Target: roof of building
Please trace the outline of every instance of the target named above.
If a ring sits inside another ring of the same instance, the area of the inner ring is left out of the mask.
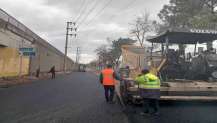
[[[147,38],[147,42],[148,41],[155,43],[165,43],[168,38],[168,43],[181,44],[192,44],[201,43],[210,42],[216,40],[217,40],[217,30],[211,30],[193,29],[188,29],[184,28],[182,29],[172,29],[165,32],[159,35],[155,36],[154,36]]]

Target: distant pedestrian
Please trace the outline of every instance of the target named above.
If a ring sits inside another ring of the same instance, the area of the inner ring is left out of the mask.
[[[55,66],[54,66],[50,69],[49,73],[53,74],[52,75],[52,79],[56,78],[55,77]]]
[[[113,99],[115,91],[115,79],[118,80],[120,80],[120,76],[119,78],[118,76],[114,71],[112,68],[112,65],[108,64],[110,65],[107,65],[107,69],[106,67],[105,69],[101,71],[100,77],[100,81],[101,83],[104,87],[106,102],[108,102],[112,103],[113,101]]]
[[[136,83],[138,83],[140,91],[141,97],[143,98],[144,102],[144,109],[142,113],[141,111],[141,115],[148,114],[158,115],[159,113],[159,107],[160,91],[160,82],[159,78],[155,75],[151,73],[150,73],[148,69],[143,69],[141,74],[135,79]],[[150,108],[153,108],[154,110],[154,112],[149,112],[151,111]]]
[[[36,76],[38,79],[40,72],[40,67],[38,67],[38,69],[36,71]]]

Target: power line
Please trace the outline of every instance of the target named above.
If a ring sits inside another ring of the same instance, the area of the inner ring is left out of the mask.
[[[78,48],[77,46],[76,55],[76,63],[78,64],[80,60],[81,51],[79,46]]]
[[[95,3],[93,1],[97,2],[95,1],[97,0],[92,0],[91,2],[89,1],[87,5],[86,3],[86,9],[82,14],[79,19],[81,19],[76,21],[78,22],[76,23],[80,23],[78,21],[83,20],[87,14],[87,12],[88,14],[90,10],[88,10],[91,6],[92,5]],[[90,7],[89,8],[89,6],[90,6]]]
[[[99,11],[98,12],[94,17],[90,19],[89,23],[86,24],[86,27],[88,25],[97,17],[106,9],[113,0],[109,0],[101,10]]]
[[[86,0],[83,0],[79,9],[78,14],[73,20],[74,20],[75,23],[81,13],[81,11],[83,8],[85,4]]]
[[[83,23],[83,21],[84,23],[87,18],[88,20],[88,18],[91,14],[96,8],[96,6],[100,3],[96,1],[98,0],[96,0],[92,7],[91,7],[86,15],[87,16],[83,16],[83,20],[82,18],[79,24],[79,28]],[[103,11],[111,4],[112,0],[110,0],[99,10],[101,11],[98,11],[96,15],[92,17],[88,23],[87,22],[86,26],[90,24],[93,20],[102,14]],[[126,10],[127,9],[134,4],[137,0],[130,0],[132,1],[128,1],[130,2],[124,5],[126,6],[120,7],[121,12],[125,12]],[[76,52],[76,62],[79,63],[81,52],[80,47],[77,47]],[[94,52],[94,50],[87,49],[82,51],[86,52],[90,52],[90,51]],[[78,21],[81,17],[77,19]],[[84,9],[83,12],[84,14]],[[86,7],[87,9],[87,6]]]
[[[112,0],[108,1],[108,3],[101,9],[102,10],[97,13],[97,15],[94,16],[93,18],[91,18],[91,20],[89,21],[90,22],[85,25],[85,26],[88,26],[91,23],[91,21],[93,21],[95,18],[98,17],[101,13],[100,12],[102,12],[112,2]],[[125,12],[126,9],[128,9],[129,7],[132,6],[134,3],[137,2],[137,0],[131,0],[131,1],[129,1],[129,3],[122,7],[120,7],[120,11],[122,11],[119,14],[123,12]],[[112,19],[117,16],[117,15],[116,16],[113,15],[110,18]],[[125,10],[124,10],[125,9]],[[124,11],[123,10],[124,10]]]
[[[96,8],[99,3],[100,3],[99,0],[96,0],[95,3],[86,15],[86,17],[85,17],[81,20],[80,25],[82,25],[85,20],[90,16],[88,15],[92,15],[91,14]]]
[[[127,9],[134,4],[137,0],[131,0],[126,6],[121,9],[125,9],[126,10]]]
[[[80,19],[85,12],[88,5],[89,1],[87,1],[82,10],[81,11],[81,12],[78,17],[75,21],[76,22]]]

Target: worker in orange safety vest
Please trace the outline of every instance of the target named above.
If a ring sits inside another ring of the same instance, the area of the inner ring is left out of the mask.
[[[115,89],[115,85],[116,81],[115,83],[116,80],[120,80],[120,78],[115,72],[112,67],[112,65],[108,64],[107,67],[108,68],[106,68],[103,70],[102,70],[99,78],[101,83],[104,87],[106,102],[113,102],[114,93]]]

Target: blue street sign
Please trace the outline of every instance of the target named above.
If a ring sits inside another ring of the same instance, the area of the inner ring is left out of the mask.
[[[23,52],[23,54],[22,52],[23,56],[35,56],[37,54],[34,52]]]
[[[35,52],[35,48],[19,48],[19,51],[24,52]]]
[[[19,48],[19,50],[23,56],[35,56],[36,55],[35,50],[35,48]]]

